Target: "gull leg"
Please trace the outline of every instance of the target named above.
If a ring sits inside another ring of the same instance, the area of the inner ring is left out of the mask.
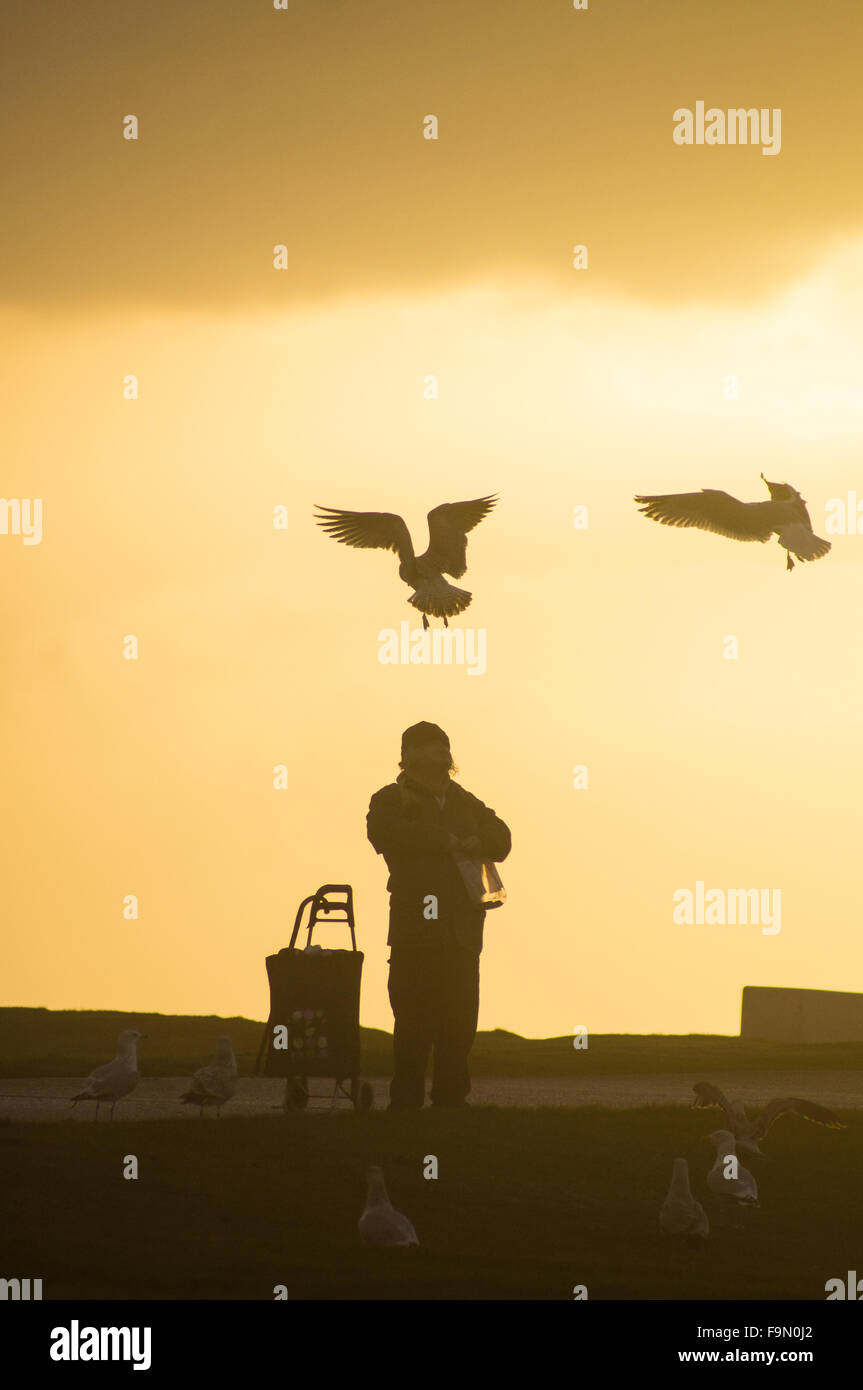
[[[786,570],[789,571],[795,567],[791,555],[790,551],[788,551],[787,554]]]
[[[423,612],[423,626],[424,630],[429,628],[429,624],[427,615]]]

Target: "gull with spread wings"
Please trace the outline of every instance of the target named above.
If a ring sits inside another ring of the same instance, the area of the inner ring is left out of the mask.
[[[315,519],[329,535],[339,542],[360,548],[378,548],[395,552],[399,558],[399,577],[414,590],[408,601],[423,614],[423,628],[429,628],[428,615],[442,618],[444,625],[448,627],[448,617],[459,614],[469,606],[473,594],[450,584],[443,577],[444,573],[458,579],[466,572],[467,533],[483,519],[495,504],[498,496],[490,495],[478,499],[439,505],[428,513],[429,545],[424,553],[417,556],[406,524],[400,515],[380,512],[358,512],[317,506],[320,514]]]
[[[745,503],[720,490],[703,489],[699,492],[634,497],[644,515],[663,524],[684,527],[695,527],[737,540],[765,542],[776,532],[779,544],[787,551],[786,570],[794,569],[792,553],[801,561],[809,561],[827,555],[832,544],[814,535],[806,504],[800,493],[789,484],[769,482],[762,472],[761,477],[770,491],[770,501]]]
[[[742,1101],[731,1103],[717,1086],[709,1082],[698,1082],[693,1087],[696,1097],[692,1108],[718,1107],[724,1111],[729,1130],[739,1148],[758,1154],[762,1152],[759,1145],[779,1117],[784,1114],[795,1113],[812,1122],[834,1130],[847,1127],[832,1111],[814,1102],[794,1097],[775,1099],[768,1103],[755,1120],[748,1120]]]

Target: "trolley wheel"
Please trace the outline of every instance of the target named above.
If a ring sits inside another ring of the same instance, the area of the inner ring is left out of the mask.
[[[359,1111],[369,1111],[373,1108],[374,1102],[373,1090],[369,1082],[361,1082],[356,1077],[351,1084],[351,1098],[355,1108]]]
[[[289,1077],[286,1083],[283,1105],[284,1111],[303,1110],[307,1108],[309,1097],[306,1085],[302,1079],[295,1077]]]

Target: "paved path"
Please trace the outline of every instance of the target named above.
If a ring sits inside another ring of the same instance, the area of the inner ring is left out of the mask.
[[[622,1108],[650,1105],[691,1104],[693,1080],[710,1078],[731,1096],[758,1107],[778,1095],[800,1095],[835,1108],[863,1108],[863,1072],[845,1071],[778,1070],[746,1073],[711,1073],[709,1077],[684,1074],[624,1074],[586,1078],[476,1077],[470,1099],[475,1105],[580,1107],[589,1105]],[[81,1087],[80,1079],[67,1078],[0,1079],[0,1117],[26,1121],[88,1123],[95,1118],[95,1104],[86,1101],[71,1108],[69,1100]],[[131,1096],[116,1105],[115,1119],[142,1120],[171,1118],[198,1119],[197,1107],[179,1104],[177,1099],[188,1084],[188,1078],[144,1078]],[[276,1078],[240,1077],[236,1096],[225,1106],[224,1115],[273,1115],[280,1107],[285,1084]],[[377,1108],[385,1108],[388,1101],[388,1078],[371,1078]],[[314,1092],[324,1094],[329,1083],[313,1081]],[[310,1109],[327,1109],[324,1101],[311,1101]],[[100,1122],[107,1120],[109,1110],[102,1108]]]

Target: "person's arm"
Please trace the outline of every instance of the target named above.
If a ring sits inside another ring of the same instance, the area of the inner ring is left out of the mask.
[[[444,827],[415,821],[405,815],[399,795],[385,789],[372,795],[367,818],[367,836],[377,852],[384,855],[389,853],[426,854],[447,853],[453,846],[453,838]]]
[[[475,835],[479,842],[479,850],[475,852],[477,857],[501,863],[511,851],[511,835],[508,827],[495,813],[477,798],[468,793],[470,800],[470,808],[475,821],[476,830]]]

